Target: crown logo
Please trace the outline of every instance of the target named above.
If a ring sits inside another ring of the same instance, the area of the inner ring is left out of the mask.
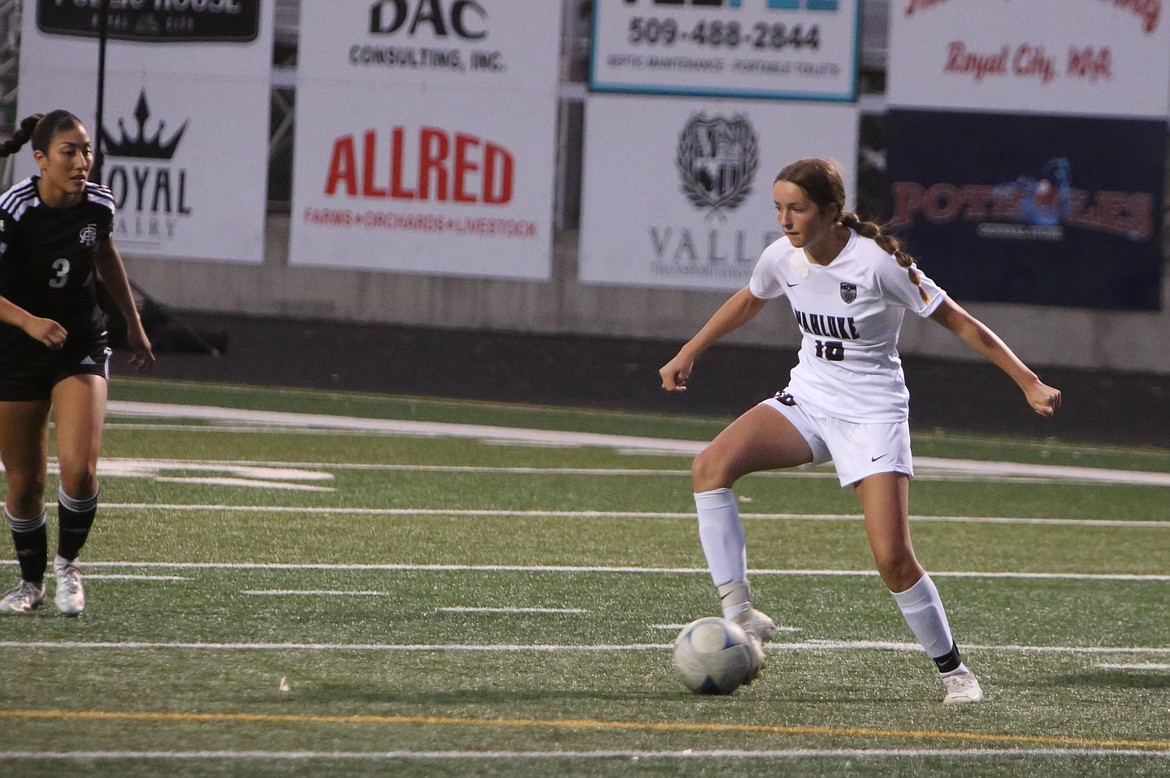
[[[114,140],[114,135],[103,127],[105,138],[105,151],[109,156],[155,159],[172,159],[188,123],[186,121],[168,141],[164,142],[162,137],[166,121],[159,120],[157,129],[151,138],[146,136],[146,125],[150,112],[143,89],[139,96],[134,115],[138,125],[137,136],[132,138],[126,131],[124,119],[118,119],[118,125],[121,136],[121,140]]]

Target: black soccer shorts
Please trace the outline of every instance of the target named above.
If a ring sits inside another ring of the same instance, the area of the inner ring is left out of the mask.
[[[13,344],[10,340],[0,351],[0,401],[33,401],[50,399],[53,387],[62,380],[75,375],[98,375],[108,380],[111,351],[105,331],[98,335],[74,342],[70,341],[59,351],[53,350],[26,336],[27,343]]]

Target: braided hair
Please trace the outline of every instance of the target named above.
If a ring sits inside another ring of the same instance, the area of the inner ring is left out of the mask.
[[[0,157],[11,156],[31,140],[33,150],[47,154],[52,140],[59,132],[84,125],[80,119],[70,112],[58,109],[45,114],[32,114],[23,119],[9,140],[0,143]]]
[[[825,158],[814,157],[799,159],[785,166],[777,175],[773,183],[782,181],[798,185],[821,210],[835,206],[839,215],[837,220],[842,226],[853,229],[862,236],[873,240],[896,260],[899,266],[907,269],[910,279],[918,288],[924,302],[929,302],[929,295],[921,288],[919,272],[913,267],[915,260],[909,253],[902,249],[899,240],[894,236],[883,232],[881,226],[875,222],[864,220],[855,213],[845,211],[845,187],[841,176],[834,162]]]

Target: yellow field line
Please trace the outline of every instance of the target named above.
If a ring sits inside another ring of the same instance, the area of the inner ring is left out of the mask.
[[[712,733],[737,733],[973,741],[1087,748],[1132,748],[1170,751],[1170,741],[1102,739],[964,732],[893,730],[859,727],[834,727],[668,722],[649,722],[555,719],[491,719],[432,716],[351,715],[347,716],[275,714],[41,710],[0,710],[0,719],[130,720],[135,721],[202,722],[235,722],[313,724],[406,725],[584,729]]]

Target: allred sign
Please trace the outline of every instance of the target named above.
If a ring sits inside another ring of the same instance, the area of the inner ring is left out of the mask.
[[[515,156],[503,146],[464,132],[451,132],[435,127],[422,127],[413,133],[398,125],[385,134],[369,129],[359,138],[352,134],[335,138],[324,186],[324,194],[407,201],[426,201],[497,205],[509,203],[514,195]]]

